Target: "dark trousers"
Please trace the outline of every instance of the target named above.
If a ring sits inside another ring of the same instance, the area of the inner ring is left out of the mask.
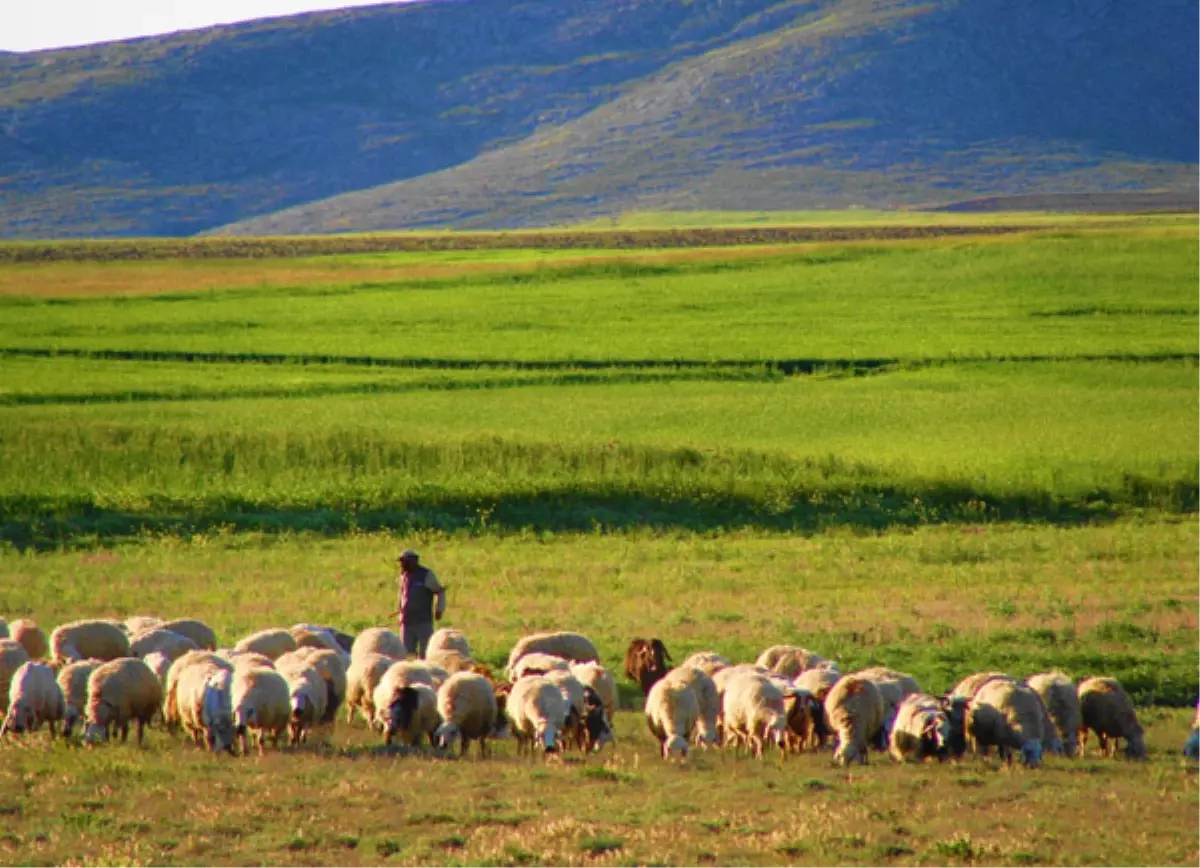
[[[410,624],[405,622],[402,626],[402,640],[408,653],[415,655],[420,658],[424,658],[431,637],[434,631],[433,623],[420,623]]]

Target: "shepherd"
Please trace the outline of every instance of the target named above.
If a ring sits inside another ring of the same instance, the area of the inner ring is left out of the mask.
[[[442,620],[446,607],[446,590],[432,570],[420,564],[418,554],[412,550],[406,550],[399,555],[400,573],[398,578],[399,592],[397,603],[397,613],[403,642],[408,653],[424,659],[429,641],[434,631],[434,620]]]

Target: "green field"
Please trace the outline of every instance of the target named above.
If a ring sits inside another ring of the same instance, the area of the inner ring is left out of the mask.
[[[1185,222],[1124,218],[1127,229],[1060,227],[1021,234],[636,254],[605,252],[594,262],[535,252],[389,253],[281,259],[0,265],[0,617],[32,616],[47,627],[76,617],[144,614],[203,617],[230,643],[255,629],[310,620],[353,630],[382,623],[393,602],[396,548],[415,545],[451,587],[451,622],[467,632],[479,658],[497,665],[524,631],[581,629],[617,668],[630,637],[659,635],[677,656],[708,647],[743,661],[773,643],[795,643],[840,660],[844,670],[881,663],[910,672],[934,692],[979,669],[1116,675],[1137,699],[1153,752],[1149,763],[1052,759],[1042,772],[1001,771],[994,760],[905,769],[880,756],[847,774],[822,754],[763,764],[710,753],[679,767],[658,760],[625,679],[615,756],[531,767],[502,745],[489,763],[382,756],[363,727],[338,724],[327,750],[241,761],[213,760],[155,731],[146,750],[0,747],[1,863],[806,864],[1195,864],[1198,778],[1178,756],[1200,685],[1198,388],[1197,233]]]

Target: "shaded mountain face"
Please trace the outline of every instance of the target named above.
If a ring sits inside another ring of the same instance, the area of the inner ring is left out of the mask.
[[[638,207],[787,208],[936,204],[980,196],[1194,188],[1197,141],[1197,3],[1168,0],[993,0],[772,2],[768,0],[446,0],[303,16],[74,50],[0,56],[0,235],[186,234],[238,221],[229,231],[328,231],[428,225],[509,226],[571,221]]]

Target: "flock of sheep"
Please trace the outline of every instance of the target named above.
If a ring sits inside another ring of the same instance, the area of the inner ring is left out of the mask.
[[[590,640],[576,632],[541,633],[521,638],[509,655],[503,679],[472,658],[468,640],[459,630],[443,629],[433,635],[425,659],[409,659],[397,634],[375,627],[352,637],[333,628],[306,624],[257,632],[226,648],[219,648],[215,632],[200,620],[135,617],[126,621],[88,620],[61,625],[49,637],[29,619],[0,624],[0,732],[33,732],[46,723],[53,740],[60,725],[67,738],[80,723],[85,741],[95,744],[136,726],[139,744],[145,727],[159,718],[170,733],[183,729],[198,744],[232,753],[304,743],[313,731],[331,725],[344,705],[347,722],[360,715],[390,745],[454,747],[465,755],[472,740],[487,757],[489,739],[512,736],[520,753],[599,750],[613,740],[611,723],[619,702],[616,682]],[[835,744],[834,758],[842,765],[867,761],[869,747],[888,751],[898,762],[943,759],[997,747],[1002,759],[1038,766],[1044,752],[1074,756],[1085,749],[1088,732],[1095,732],[1103,752],[1145,758],[1147,749],[1132,701],[1112,678],[1090,678],[1077,685],[1059,672],[1021,679],[995,672],[972,674],[942,698],[923,693],[913,677],[882,667],[843,675],[835,664],[799,647],[780,645],[769,648],[752,664],[735,664],[714,652],[698,652],[672,669],[668,651],[659,639],[634,639],[625,655],[624,672],[645,693],[645,718],[665,757],[685,756],[691,745],[730,747],[760,756],[772,745],[785,755]],[[1195,723],[1184,753],[1195,758],[1200,746]]]

